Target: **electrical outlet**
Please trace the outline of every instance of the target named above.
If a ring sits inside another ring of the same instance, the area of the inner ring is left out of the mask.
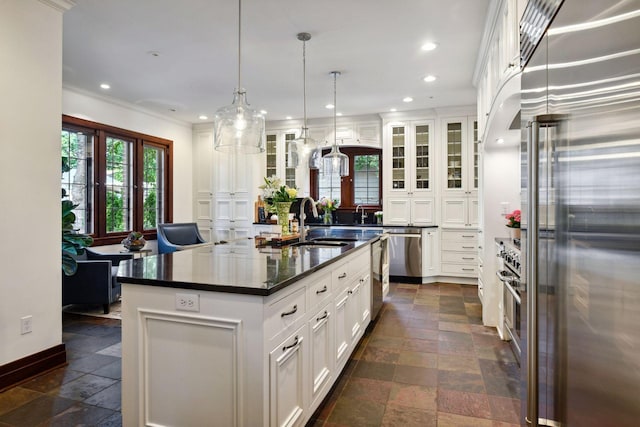
[[[21,318],[21,334],[25,334],[33,332],[32,331],[32,317],[33,316],[29,315]]]
[[[177,310],[198,312],[200,311],[199,304],[199,295],[197,294],[176,293],[175,306]]]

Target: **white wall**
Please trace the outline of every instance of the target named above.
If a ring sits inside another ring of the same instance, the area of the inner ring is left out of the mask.
[[[78,91],[72,88],[64,87],[62,93],[62,110],[64,114],[162,138],[173,140],[173,182],[174,186],[173,199],[173,222],[189,222],[194,220],[193,211],[192,170],[192,128],[190,124],[173,120],[159,116],[120,102]]]
[[[10,0],[0,2],[0,91],[0,145],[2,149],[0,161],[0,197],[2,204],[0,219],[0,233],[2,240],[0,247],[0,366],[61,343],[61,294],[60,135],[62,52],[62,13],[37,0]],[[32,315],[33,333],[20,335],[20,317]]]

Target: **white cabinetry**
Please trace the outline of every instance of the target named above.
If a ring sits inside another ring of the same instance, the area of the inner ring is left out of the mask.
[[[371,285],[369,277],[371,251],[368,245],[270,296],[249,295],[138,285],[123,283],[123,425],[181,425],[188,419],[191,425],[210,425],[212,420],[223,426],[303,426],[326,396],[370,322],[371,300]],[[176,293],[198,294],[199,312],[185,312],[176,309]],[[203,405],[196,395],[207,396],[207,404]]]
[[[193,180],[194,184],[195,220],[201,234],[206,241],[213,241],[214,210],[213,205],[214,184],[213,153],[213,131],[208,129],[195,129],[194,133]]]
[[[427,278],[437,276],[440,272],[440,245],[439,230],[436,228],[429,228],[427,229],[423,229],[422,234],[422,264],[423,278]]]
[[[279,427],[292,426],[303,426],[305,419],[305,373],[308,369],[304,366],[308,356],[306,337],[306,324],[274,348],[269,354],[270,397],[270,425]]]
[[[434,120],[400,122],[396,122],[386,125],[384,130],[383,155],[384,221],[385,225],[436,225],[434,171],[435,150],[434,137]]]
[[[478,175],[479,157],[477,137],[477,120],[473,117],[442,118],[441,127],[443,134],[442,138],[444,146],[442,160],[445,167],[442,171],[443,186],[442,201],[442,216],[441,227],[478,227]]]
[[[478,273],[478,236],[477,231],[472,230],[442,229],[441,234],[441,274],[445,276],[450,276],[476,278]]]

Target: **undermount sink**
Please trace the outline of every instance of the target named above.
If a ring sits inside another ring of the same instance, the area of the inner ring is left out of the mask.
[[[313,247],[320,247],[333,248],[338,247],[345,246],[349,243],[342,241],[323,241],[314,240],[310,241],[297,242],[289,246],[296,247],[304,246]]]

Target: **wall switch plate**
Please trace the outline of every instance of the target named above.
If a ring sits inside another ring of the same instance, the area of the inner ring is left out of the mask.
[[[33,332],[32,331],[32,317],[33,316],[29,315],[21,318],[21,334],[25,334]]]
[[[199,294],[176,293],[175,306],[176,310],[187,311],[200,312],[199,303]]]
[[[502,202],[500,203],[501,207],[501,214],[504,215],[510,213],[509,206],[510,208],[510,203],[508,202]]]

